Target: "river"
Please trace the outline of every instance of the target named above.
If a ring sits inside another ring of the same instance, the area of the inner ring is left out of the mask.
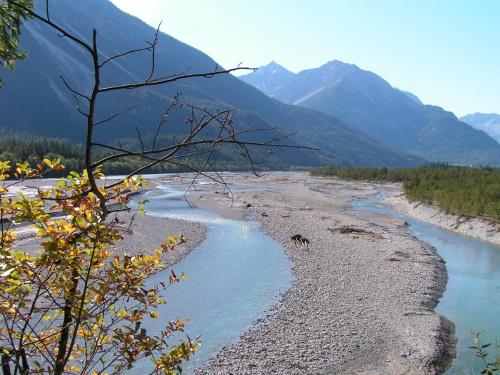
[[[178,317],[190,319],[184,334],[177,335],[171,340],[188,335],[192,338],[201,337],[202,345],[199,351],[190,362],[183,363],[183,374],[189,374],[198,366],[220,350],[223,346],[236,341],[249,328],[255,320],[263,316],[268,309],[279,301],[279,296],[291,286],[292,281],[291,264],[286,255],[282,246],[261,231],[257,222],[253,220],[240,221],[226,219],[212,212],[196,208],[190,208],[186,201],[182,199],[183,192],[162,184],[155,190],[136,197],[137,200],[147,199],[151,202],[147,206],[148,214],[185,220],[201,223],[207,227],[207,238],[200,246],[171,268],[178,274],[184,273],[188,279],[170,287],[165,296],[167,303],[158,310],[161,317],[172,321]],[[170,268],[157,274],[151,281],[153,283],[168,280]],[[153,330],[158,325],[158,321],[150,321],[148,328]],[[135,368],[137,372],[149,366],[144,362]]]
[[[436,309],[437,312],[454,322],[456,327],[457,345],[457,356],[446,374],[479,374],[481,369],[481,360],[475,357],[474,352],[469,347],[472,343],[472,331],[483,331],[482,339],[483,343],[491,342],[495,347],[500,327],[500,304],[498,300],[500,293],[500,246],[452,232],[405,215],[400,214],[390,207],[382,202],[388,192],[382,190],[379,194],[356,200],[352,204],[352,211],[357,212],[369,212],[406,221],[409,225],[409,232],[419,239],[433,246],[441,257],[445,260],[449,279],[444,293]],[[488,358],[493,361],[497,352],[493,349]]]

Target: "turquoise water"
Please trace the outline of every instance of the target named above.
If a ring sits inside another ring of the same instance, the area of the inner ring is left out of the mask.
[[[272,305],[277,302],[279,295],[290,287],[292,281],[291,264],[280,245],[262,232],[255,221],[242,221],[225,219],[211,212],[191,207],[182,199],[183,192],[161,185],[157,191],[134,198],[140,200],[146,198],[151,202],[147,205],[148,214],[192,221],[206,225],[208,230],[206,239],[201,245],[173,267],[177,274],[184,272],[188,279],[172,286],[165,295],[167,304],[162,306],[158,312],[165,322],[181,317],[191,320],[184,332],[192,338],[201,337],[202,343],[200,350],[189,363],[183,365],[183,374],[188,374],[197,366],[219,351],[224,345],[234,342]],[[169,269],[156,275],[150,282],[168,281]],[[148,329],[154,330],[159,321],[153,321]],[[148,367],[145,362],[134,371],[139,371]]]
[[[404,220],[410,224],[409,231],[418,238],[435,247],[440,256],[445,260],[449,279],[444,293],[437,306],[436,311],[455,323],[457,340],[457,356],[447,374],[479,374],[481,361],[474,356],[474,352],[468,348],[472,343],[471,331],[484,331],[483,337],[484,343],[491,342],[495,345],[496,338],[500,338],[500,303],[498,303],[500,294],[500,246],[445,230],[433,225],[398,213],[388,206],[380,203],[385,193],[353,201],[352,208],[356,211],[364,211]],[[490,356],[493,360],[496,353],[492,351]]]

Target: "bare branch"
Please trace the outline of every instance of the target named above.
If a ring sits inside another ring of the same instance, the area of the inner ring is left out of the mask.
[[[87,113],[80,109],[79,103],[79,99],[80,97],[76,95],[74,95],[75,103],[75,107],[78,113],[79,112],[82,116],[87,117],[88,117],[88,113]]]
[[[147,155],[157,154],[171,151],[172,150],[181,146],[185,148],[191,146],[211,144],[215,142],[220,144],[227,143],[237,144],[239,141],[233,141],[232,138],[245,134],[262,132],[263,131],[274,130],[277,128],[261,128],[259,129],[251,129],[241,130],[225,136],[217,140],[211,139],[204,139],[196,141],[192,141],[188,142],[182,141],[179,143],[159,149],[152,149],[141,152],[135,152],[130,150],[126,150],[122,147],[117,147],[100,143],[92,143],[92,146],[100,147],[114,151],[119,152],[119,153],[107,156],[94,163],[93,167],[97,166],[115,159],[131,156],[139,156],[143,157]],[[304,146],[273,144],[281,139],[287,138],[296,133],[292,133],[279,137],[275,137],[263,142],[249,142],[245,141],[246,145],[275,147],[294,148],[301,148],[303,149],[318,150],[311,147]]]
[[[136,129],[135,127],[138,137],[139,141],[141,145],[141,155],[144,151],[144,143],[143,143],[141,135],[139,130],[137,126]]]
[[[168,117],[171,109],[178,104],[180,95],[181,94],[177,93],[172,100],[166,110],[160,118],[160,119],[157,125],[154,137],[152,143],[152,150],[154,150],[156,145],[156,143],[161,127],[168,121]]]
[[[35,12],[13,0],[7,0],[8,3],[15,6],[22,10],[28,14],[32,17],[50,26],[66,37],[73,41],[92,54],[92,47],[88,44],[82,40],[71,34],[64,29],[60,26],[56,24],[49,19],[41,16]]]
[[[176,81],[194,78],[212,78],[218,75],[227,74],[237,71],[244,70],[248,70],[255,71],[257,68],[243,67],[234,68],[225,70],[206,73],[180,74],[177,74],[165,77],[143,82],[118,85],[105,87],[100,89],[99,92],[106,92],[122,90],[126,90],[135,89],[143,87],[162,85]]]
[[[94,123],[94,126],[100,125],[110,121],[132,110],[138,108],[137,104],[136,106],[132,106],[120,112],[106,118],[102,120],[98,121]]]
[[[46,0],[45,4],[46,6],[46,17],[49,22],[50,20],[49,4],[49,0]]]
[[[151,60],[152,58],[151,64],[151,68],[150,73],[148,77],[145,81],[145,82],[149,82],[152,78],[154,74],[155,68],[155,63],[156,49],[158,38],[159,30],[162,23],[160,22],[158,26],[154,35],[153,42],[149,44],[151,49]]]
[[[90,101],[90,99],[88,96],[81,93],[72,88],[67,82],[61,74],[59,77],[63,82],[67,89],[73,93],[75,95],[79,97],[83,97],[84,98],[88,101]]]
[[[147,51],[151,51],[151,47],[143,47],[145,48],[140,48],[126,51],[126,52],[121,53],[108,58],[101,63],[100,62],[99,68],[101,68],[106,64],[111,61],[119,58],[124,57],[130,54]]]

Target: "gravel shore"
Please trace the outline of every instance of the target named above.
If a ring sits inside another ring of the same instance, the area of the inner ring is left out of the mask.
[[[479,218],[472,218],[448,214],[436,207],[416,202],[410,202],[402,192],[395,192],[386,198],[385,202],[389,204],[398,211],[404,214],[436,225],[448,230],[454,231],[458,233],[488,241],[500,246],[500,224]]]
[[[168,218],[156,217],[148,215],[142,215],[135,218],[129,232],[124,234],[124,240],[118,243],[116,251],[121,253],[138,254],[144,252],[149,252],[155,249],[170,235],[177,236],[184,235],[189,240],[184,244],[176,246],[175,251],[167,253],[165,257],[165,264],[168,266],[175,264],[183,258],[191,251],[200,245],[206,237],[207,230],[202,224]],[[124,224],[128,226],[128,220],[123,220]]]
[[[176,247],[174,252],[170,252],[165,255],[165,266],[170,266],[178,262],[194,249],[202,243],[206,237],[206,228],[201,224],[180,220],[144,215],[135,216],[129,229],[130,217],[129,213],[124,212],[119,215],[121,233],[123,237],[122,241],[117,242],[113,252],[121,254],[126,253],[132,255],[151,252],[159,247],[164,240],[170,235],[177,236],[184,235],[189,240],[185,243]],[[30,227],[20,229],[18,233],[20,248],[30,253],[37,253],[40,249],[40,241],[35,235],[35,231]]]
[[[130,226],[131,213],[125,212],[118,213],[118,217],[120,222],[119,227],[123,236],[123,240],[116,243],[115,252],[133,255],[150,252],[158,248],[165,239],[170,235],[177,236],[184,235],[189,240],[185,243],[176,247],[176,251],[167,253],[164,259],[166,268],[176,263],[201,244],[206,237],[207,230],[202,224],[169,218],[157,217],[149,215],[136,215]],[[40,241],[36,236],[36,232],[34,228],[30,226],[20,226],[16,231],[19,247],[30,253],[37,253],[40,249]],[[57,179],[42,179],[38,180],[31,180],[25,184],[17,186],[11,193],[14,194],[21,192],[28,196],[36,194],[38,188],[44,186],[48,187],[53,186]],[[154,189],[154,180],[152,186],[148,189]]]
[[[366,220],[350,217],[345,208],[353,198],[374,193],[374,187],[368,184],[350,183],[314,178],[302,173],[290,174],[270,173],[263,179],[239,176],[240,183],[278,186],[280,191],[244,192],[235,193],[231,202],[233,209],[251,211],[261,224],[263,231],[282,244],[293,263],[294,285],[282,298],[281,307],[269,313],[257,322],[254,327],[243,335],[238,343],[225,347],[196,374],[416,374],[438,374],[443,372],[451,355],[453,324],[433,311],[445,287],[447,277],[444,263],[434,250],[406,233],[402,222],[367,217]],[[204,201],[217,202],[224,208],[228,203],[221,194],[205,192],[199,194]],[[300,234],[311,241],[309,248],[294,245],[290,238],[293,234]]]

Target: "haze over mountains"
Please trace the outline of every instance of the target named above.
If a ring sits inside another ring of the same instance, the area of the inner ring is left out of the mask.
[[[396,89],[376,74],[361,69],[355,65],[334,60],[318,68],[305,70],[295,74],[274,62],[253,73],[239,77],[244,81],[252,85],[268,95],[285,103],[317,110],[339,119],[346,124],[395,149],[420,156],[428,160],[470,165],[500,165],[500,145],[485,133],[472,128],[467,124],[459,120],[454,114],[436,106],[425,105],[413,94]]]
[[[136,126],[145,134],[152,133],[162,112],[173,95],[180,91],[185,101],[214,108],[235,110],[235,125],[239,128],[266,128],[278,126],[283,134],[296,131],[297,135],[287,143],[321,148],[319,152],[307,150],[291,150],[270,156],[272,167],[307,166],[333,164],[346,165],[409,166],[424,162],[421,158],[395,150],[346,125],[339,120],[314,110],[285,104],[268,96],[230,74],[209,79],[195,79],[139,90],[107,95],[97,107],[97,118],[103,118],[136,104],[136,109],[114,123],[101,127],[97,134],[99,139],[109,141],[136,136]],[[5,88],[0,91],[0,126],[46,136],[67,138],[80,143],[85,130],[84,119],[75,110],[75,100],[59,78],[61,74],[77,90],[89,92],[92,82],[92,66],[89,58],[76,46],[36,21],[29,21],[23,28],[21,46],[28,51],[28,58],[18,64],[15,73],[4,73]],[[140,20],[121,11],[107,0],[88,0],[84,2],[69,0],[59,0],[51,11],[51,19],[87,41],[91,35],[93,26],[98,30],[98,44],[102,52],[102,59],[131,49],[143,47],[153,36],[155,30]],[[191,73],[213,71],[217,63],[205,54],[161,32],[156,53],[156,76],[165,76],[185,71],[188,67]],[[102,85],[140,81],[149,75],[150,59],[149,54],[133,54],[106,65],[102,79]],[[184,128],[183,118],[175,118],[167,127],[170,135],[181,134]],[[39,8],[45,2],[37,2]]]
[[[460,120],[468,124],[476,129],[484,131],[498,142],[500,143],[500,115],[493,113],[488,114],[482,113],[475,113],[473,114],[467,115],[460,118]]]

